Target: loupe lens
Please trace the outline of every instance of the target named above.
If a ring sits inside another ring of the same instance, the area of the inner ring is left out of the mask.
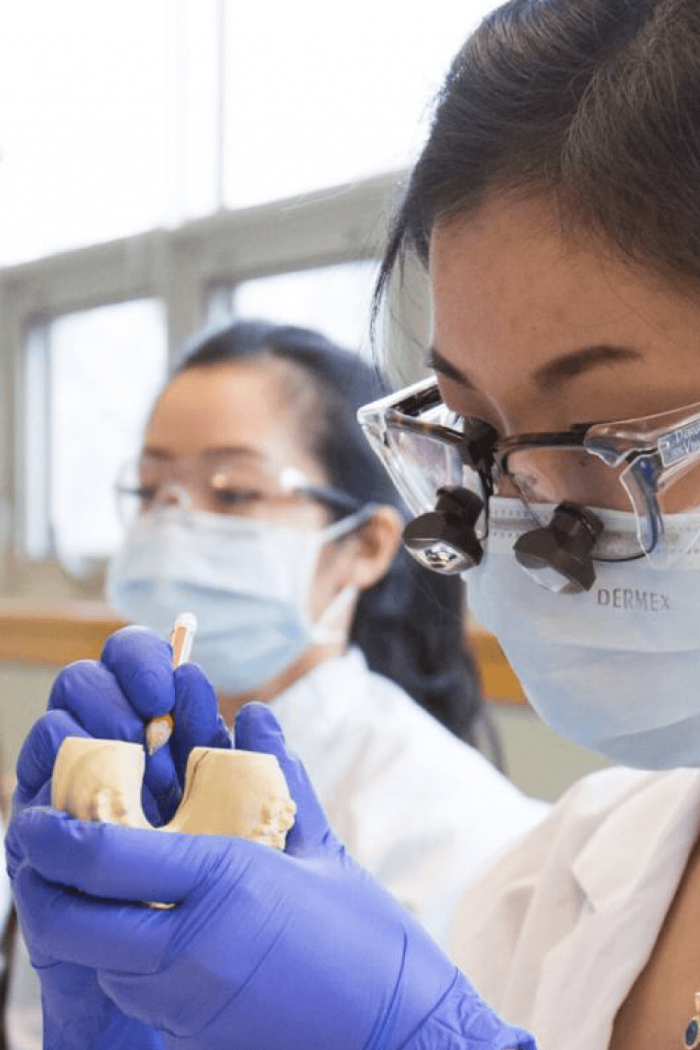
[[[625,560],[638,557],[646,552],[645,538],[650,535],[647,522],[639,520],[639,513],[645,510],[635,505],[626,486],[621,480],[622,470],[608,466],[599,457],[580,448],[544,448],[530,447],[509,453],[504,467],[509,481],[542,527],[548,527],[557,508],[563,503],[573,503],[589,509],[605,523],[605,529],[597,540],[593,554],[594,560],[609,561]]]
[[[463,487],[482,497],[481,482],[478,474],[463,464],[456,446],[436,439],[429,435],[406,429],[389,427],[386,433],[386,444],[385,463],[393,480],[413,514],[424,514],[434,509],[440,489]]]

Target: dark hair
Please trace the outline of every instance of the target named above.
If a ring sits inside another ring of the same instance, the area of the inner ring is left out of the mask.
[[[389,275],[408,249],[426,262],[431,231],[437,222],[475,210],[489,189],[511,189],[549,196],[558,210],[563,230],[592,232],[629,258],[671,279],[700,277],[700,3],[696,0],[513,0],[486,17],[455,58],[438,98],[428,141],[414,169],[392,229],[375,296],[375,317]]]
[[[370,667],[401,685],[413,698],[460,738],[477,744],[479,724],[487,732],[497,763],[501,753],[487,717],[483,713],[474,661],[466,644],[462,585],[460,580],[439,576],[422,568],[402,550],[383,579],[361,594],[351,630],[351,640],[362,649]],[[241,321],[203,336],[189,350],[174,372],[266,356],[291,366],[294,376],[293,395],[302,399],[304,434],[333,486],[364,505],[372,502],[392,504],[404,512],[400,499],[383,468],[369,447],[356,420],[357,408],[389,391],[378,371],[353,354],[339,348],[316,331],[255,321]]]

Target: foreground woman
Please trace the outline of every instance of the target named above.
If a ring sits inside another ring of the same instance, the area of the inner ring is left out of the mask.
[[[698,1045],[698,803],[700,799],[700,597],[700,388],[697,384],[700,320],[700,13],[696,0],[515,0],[492,15],[461,51],[449,75],[426,148],[413,174],[385,264],[388,275],[404,250],[415,250],[430,270],[435,321],[432,357],[440,388],[414,391],[365,414],[394,473],[412,433],[430,437],[446,469],[435,479],[436,513],[408,535],[429,562],[466,572],[470,602],[480,620],[496,632],[534,704],[556,729],[640,770],[609,770],[585,780],[501,867],[504,880],[484,889],[456,932],[474,978],[512,1018],[529,1024],[543,1050],[645,1050]],[[304,821],[314,804],[296,779],[302,825],[309,835],[294,855],[274,859],[217,842],[215,876],[202,841],[159,848],[177,909],[145,924],[137,907],[109,903],[154,888],[132,876],[103,877],[83,866],[91,856],[147,862],[150,844],[122,830],[96,828],[30,808],[13,824],[11,853],[22,920],[36,949],[94,967],[113,1002],[143,1019],[157,1018],[144,995],[204,971],[205,950],[186,920],[217,893],[218,914],[239,937],[220,970],[222,997],[205,1015],[219,1038],[254,1046],[245,1026],[253,1016],[288,1026],[270,1045],[442,1048],[527,1046],[527,1036],[501,1025],[466,985],[371,888],[331,845],[332,860]],[[269,923],[279,936],[264,956],[249,935]],[[262,738],[268,712],[246,707],[239,717]],[[253,980],[263,964],[284,990],[281,997]],[[107,934],[104,946],[70,947],[69,936]],[[121,675],[130,705],[143,713],[147,704]],[[252,884],[262,880],[268,895],[251,909]],[[189,1046],[205,1046],[189,1013]],[[117,672],[138,654],[132,644],[114,666]],[[173,1033],[175,1000],[159,1021]],[[331,944],[342,945],[343,967],[333,964]],[[187,947],[174,969],[174,938]],[[148,951],[145,926],[159,948]],[[40,750],[30,737],[27,761]]]

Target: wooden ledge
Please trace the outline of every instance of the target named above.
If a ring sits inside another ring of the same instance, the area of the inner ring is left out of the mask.
[[[47,664],[59,667],[80,659],[98,659],[106,637],[125,624],[123,620],[102,602],[75,601],[57,604],[32,602],[20,599],[0,599],[0,660],[19,663]]]
[[[507,660],[496,638],[477,623],[471,623],[469,627],[469,640],[480,672],[483,694],[488,701],[500,704],[526,704],[526,698],[519,680]]]
[[[124,621],[104,603],[83,601],[48,603],[9,598],[0,600],[0,661],[60,667],[80,659],[98,659],[105,641],[110,634],[124,625]],[[524,694],[496,639],[477,624],[471,624],[469,631],[470,643],[479,667],[484,694],[489,701],[508,704],[524,702]]]

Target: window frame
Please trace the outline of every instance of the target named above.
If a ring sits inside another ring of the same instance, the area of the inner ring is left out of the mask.
[[[30,445],[40,444],[39,426],[48,435],[47,420],[41,420],[30,434],[30,411],[37,392],[27,390],[28,336],[61,315],[133,299],[153,297],[162,301],[166,318],[169,358],[172,362],[188,339],[206,323],[209,299],[217,287],[233,288],[244,281],[298,270],[380,258],[387,221],[403,172],[389,172],[361,181],[249,208],[219,212],[168,230],[158,229],[0,269],[0,311],[5,322],[0,327],[0,358],[5,378],[0,391],[0,514],[7,504],[9,520],[0,541],[0,584],[5,594],[35,592],[33,581],[41,580],[56,556],[51,549],[43,559],[30,558],[26,552],[28,469],[47,470],[48,448],[43,466],[34,458],[33,469],[29,463]],[[102,580],[72,581],[57,569],[60,593],[99,595]]]

